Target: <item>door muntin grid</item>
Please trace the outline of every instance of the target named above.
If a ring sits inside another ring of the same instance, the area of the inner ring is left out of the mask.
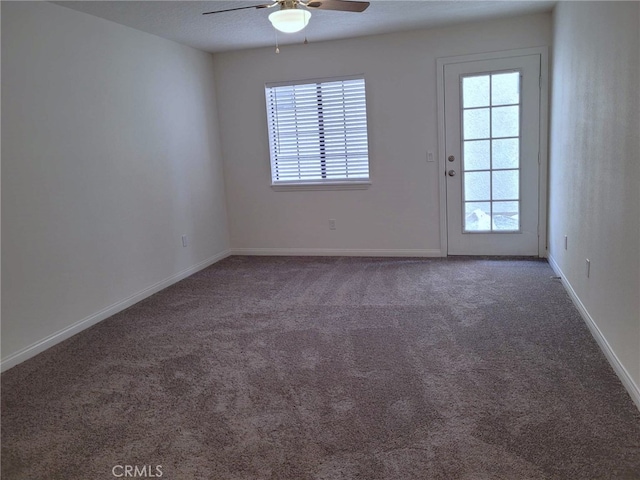
[[[462,211],[462,233],[517,233],[521,231],[520,213],[521,199],[520,151],[521,135],[521,86],[522,76],[520,70],[507,70],[460,76],[461,123]]]

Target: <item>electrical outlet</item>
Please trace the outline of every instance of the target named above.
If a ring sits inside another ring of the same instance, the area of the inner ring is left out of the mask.
[[[590,260],[588,259],[586,259],[586,277],[589,278],[590,276]]]
[[[329,226],[330,230],[336,230],[336,223],[335,219],[329,219]]]
[[[182,245],[183,247],[187,247],[188,243],[187,239],[187,235],[182,235]]]
[[[434,162],[434,157],[433,152],[429,151],[427,153],[427,162]]]
[[[564,237],[564,249],[567,250],[568,248],[568,237],[566,234]]]

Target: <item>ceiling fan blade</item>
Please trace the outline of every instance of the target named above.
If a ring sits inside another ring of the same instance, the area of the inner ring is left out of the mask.
[[[202,14],[204,15],[208,15],[212,14],[219,13],[234,11],[248,9],[256,9],[269,8],[273,6],[277,5],[277,2],[273,4],[266,4],[250,6],[240,7],[222,10],[216,11],[206,12]]]
[[[371,3],[364,1],[329,0],[310,0],[306,5],[307,7],[315,9],[334,10],[352,12],[362,12],[367,9],[370,4]]]

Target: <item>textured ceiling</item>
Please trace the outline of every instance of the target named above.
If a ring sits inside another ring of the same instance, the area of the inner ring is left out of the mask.
[[[64,1],[54,3],[93,15],[209,52],[217,52],[275,45],[276,34],[267,18],[272,9],[251,9],[205,16],[202,12],[268,3],[258,0],[254,1]],[[305,34],[310,42],[346,38],[440,26],[469,21],[551,11],[556,1],[437,1],[371,0],[371,5],[365,12],[359,13],[313,10],[309,25],[303,32],[292,34],[277,34],[280,45],[303,42]]]

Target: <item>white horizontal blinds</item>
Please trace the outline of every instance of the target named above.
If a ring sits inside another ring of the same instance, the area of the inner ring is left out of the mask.
[[[369,171],[365,87],[364,78],[358,78],[291,85],[267,86],[266,91],[269,126],[272,175],[272,183],[289,183],[350,181],[368,179]]]

